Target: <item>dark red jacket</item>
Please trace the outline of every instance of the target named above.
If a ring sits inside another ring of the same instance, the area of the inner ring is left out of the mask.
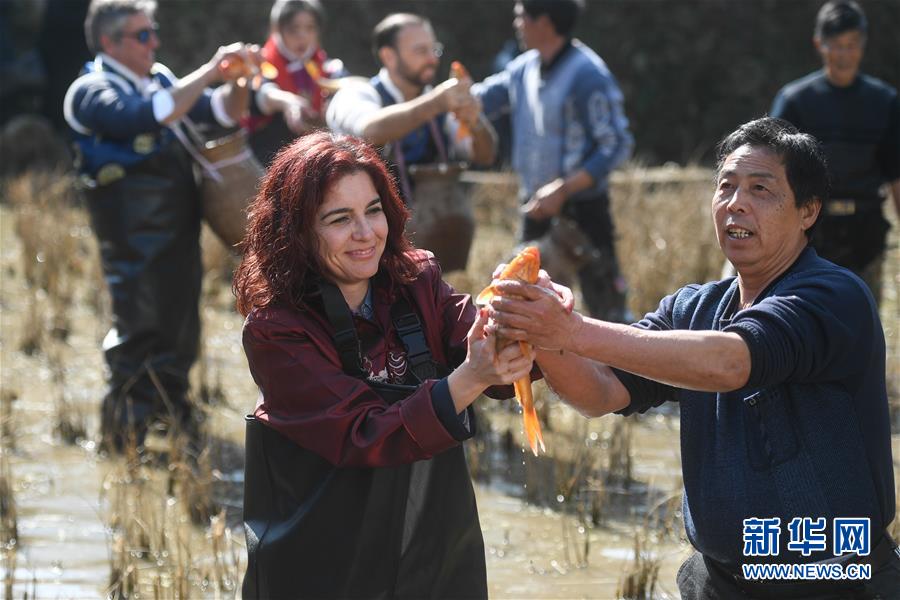
[[[459,443],[442,423],[434,408],[432,392],[438,381],[428,380],[405,400],[390,406],[362,380],[344,373],[332,339],[333,330],[324,315],[314,310],[301,312],[283,308],[267,308],[250,312],[244,325],[243,342],[251,373],[261,392],[255,412],[256,417],[303,447],[313,451],[337,466],[392,466],[430,457]],[[418,312],[434,361],[453,368],[465,359],[466,335],[477,314],[469,294],[459,294],[441,280],[439,267],[431,259],[418,278],[410,285],[392,289],[380,284],[378,276],[373,283],[374,321],[356,317],[356,326],[363,346],[364,362],[370,373],[394,384],[406,369],[405,350],[391,323],[390,308],[395,294],[403,294]],[[511,397],[511,388],[499,388],[497,396]]]
[[[305,312],[275,308],[252,311],[244,325],[244,345],[252,373],[262,395],[247,429],[244,516],[249,565],[243,584],[243,598],[426,598],[486,598],[487,592],[484,548],[472,486],[460,441],[474,432],[474,413],[466,411],[473,427],[464,429],[453,409],[446,417],[446,407],[452,405],[445,378],[408,388],[403,399],[381,397],[372,386],[379,385],[345,374],[332,341],[332,327],[312,301]],[[457,293],[441,280],[438,266],[430,260],[414,283],[391,290],[377,276],[373,282],[373,320],[357,318],[356,327],[363,349],[365,368],[389,383],[400,382],[407,367],[403,345],[394,330],[389,311],[399,293],[417,310],[434,361],[452,367],[465,359],[465,338],[476,313],[469,296]],[[498,392],[511,396],[511,388],[499,388]]]

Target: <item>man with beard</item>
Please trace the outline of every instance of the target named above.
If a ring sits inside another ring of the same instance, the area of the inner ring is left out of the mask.
[[[328,107],[326,118],[328,126],[334,130],[363,138],[373,144],[382,146],[398,179],[404,200],[415,208],[416,183],[410,175],[410,166],[447,163],[451,160],[466,160],[485,166],[492,164],[495,153],[495,135],[488,121],[482,117],[481,102],[470,94],[471,80],[452,78],[432,87],[444,48],[436,39],[430,22],[421,16],[405,13],[387,15],[373,30],[373,52],[383,68],[369,82],[345,86],[336,93]],[[457,135],[461,125],[469,135]],[[417,235],[417,245],[427,247]],[[449,185],[458,185],[454,179]]]

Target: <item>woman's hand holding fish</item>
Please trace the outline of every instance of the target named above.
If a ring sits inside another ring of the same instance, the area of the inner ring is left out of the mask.
[[[451,396],[459,413],[487,388],[496,385],[508,385],[521,378],[528,376],[532,368],[533,356],[524,356],[520,344],[510,344],[498,352],[496,348],[496,337],[485,331],[488,320],[488,309],[479,309],[479,313],[467,336],[468,351],[466,359],[448,378]]]
[[[497,352],[496,345],[496,339],[484,330],[488,320],[488,309],[479,309],[479,315],[468,335],[468,354],[464,365],[468,365],[477,380],[487,387],[494,385],[507,385],[520,378],[528,376],[532,367],[532,357],[524,355],[521,347],[517,344],[510,344]]]

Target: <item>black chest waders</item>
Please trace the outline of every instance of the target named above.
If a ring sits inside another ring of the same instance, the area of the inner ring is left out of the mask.
[[[244,598],[487,598],[487,589],[483,543],[472,486],[463,450],[459,445],[426,460],[390,467],[337,467],[254,418],[247,417],[244,517],[248,554],[248,567],[242,590]],[[322,297],[327,316],[334,329],[334,339],[345,373],[366,380],[361,364],[360,347],[350,310],[336,287],[322,283]],[[407,351],[410,370],[419,381],[443,375],[444,367],[433,363],[419,319],[406,300],[400,299],[391,309],[392,320]],[[400,385],[368,380],[367,384],[389,404],[401,401],[417,389],[418,385]]]
[[[119,178],[104,185],[95,184],[84,190],[92,227],[98,239],[103,270],[112,300],[112,329],[102,345],[110,372],[110,389],[103,402],[101,428],[105,443],[119,450],[133,427],[139,445],[150,422],[156,418],[172,416],[176,422],[188,420],[190,413],[188,373],[197,356],[200,327],[198,304],[201,287],[202,269],[199,240],[201,218],[199,195],[194,178],[191,159],[179,144],[173,142],[142,163],[122,169]]]

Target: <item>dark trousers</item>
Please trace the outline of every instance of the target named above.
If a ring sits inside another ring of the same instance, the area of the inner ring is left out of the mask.
[[[626,316],[626,286],[620,272],[614,245],[615,231],[610,212],[609,195],[591,192],[571,196],[563,206],[562,215],[570,218],[576,223],[594,247],[589,260],[579,269],[577,273],[583,299],[591,316],[608,321],[623,322]],[[550,230],[551,220],[539,221],[524,217],[522,227],[522,240],[526,242],[538,239]]]
[[[750,582],[735,577],[733,573],[698,552],[689,557],[677,572],[677,583],[682,600],[765,600],[769,599],[790,600],[900,600],[900,558],[894,550],[896,545],[886,537],[871,554],[872,578],[865,581],[792,581]]]
[[[868,266],[884,254],[890,224],[883,216],[880,203],[872,202],[868,204],[858,203],[860,209],[855,214],[838,216],[827,214],[827,204],[815,227],[811,243],[821,257],[853,271],[859,275],[863,273]]]
[[[110,372],[109,392],[104,402],[104,427],[109,429],[111,417],[118,425],[125,421],[142,422],[174,410],[182,416],[187,412],[188,373],[197,356],[200,326],[198,308],[202,271],[199,242],[201,209],[191,164],[176,150],[149,160],[118,181],[87,191],[87,200],[93,228],[99,241],[102,264],[112,301],[113,324],[102,345]],[[126,398],[130,417],[126,418]]]

